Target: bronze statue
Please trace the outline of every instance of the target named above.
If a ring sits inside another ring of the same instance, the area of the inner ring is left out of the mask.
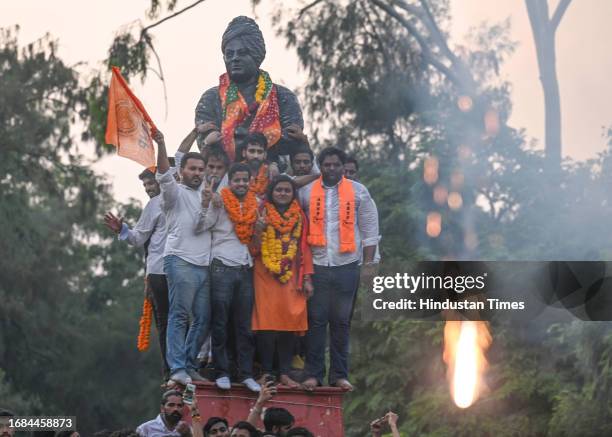
[[[198,145],[209,144],[218,140],[220,131],[224,150],[232,160],[241,160],[242,142],[248,133],[259,132],[264,134],[268,143],[268,160],[277,161],[279,155],[289,154],[302,144],[294,133],[297,128],[301,131],[304,125],[301,108],[295,94],[287,88],[273,83],[268,73],[259,68],[265,57],[265,44],[262,33],[254,20],[244,16],[238,16],[230,22],[222,37],[222,50],[226,71],[220,78],[219,85],[209,89],[202,95],[195,111],[195,125],[207,122],[213,122],[219,131],[206,132],[198,138]]]

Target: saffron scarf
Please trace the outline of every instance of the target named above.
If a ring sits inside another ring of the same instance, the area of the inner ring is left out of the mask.
[[[338,191],[339,203],[338,207],[339,219],[339,239],[340,243],[339,250],[340,253],[350,253],[356,250],[354,230],[355,220],[355,195],[352,183],[343,176],[338,185]],[[325,192],[322,176],[313,184],[310,196],[309,213],[310,213],[308,243],[313,246],[326,246],[325,227]]]
[[[255,102],[249,106],[239,91],[237,85],[231,81],[227,72],[220,76],[219,92],[222,105],[223,117],[221,128],[224,148],[231,160],[235,160],[236,147],[234,137],[235,129],[255,111],[255,116],[249,128],[249,133],[260,132],[266,137],[269,148],[278,142],[281,136],[280,112],[277,97],[277,88],[272,82],[267,72],[260,70],[255,95]]]

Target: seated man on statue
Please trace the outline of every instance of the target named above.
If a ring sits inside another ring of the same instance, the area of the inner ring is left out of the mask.
[[[217,128],[201,134],[198,139],[198,145],[207,144],[216,140],[221,134],[223,141],[224,149],[232,161],[241,160],[242,142],[249,133],[260,132],[266,136],[268,148],[267,153],[269,161],[278,162],[278,155],[290,155],[301,143],[291,132],[297,128],[303,129],[304,125],[301,109],[297,98],[293,92],[282,86],[273,83],[268,73],[259,68],[265,57],[265,44],[262,33],[254,20],[244,16],[238,16],[230,22],[222,37],[222,51],[227,72],[220,76],[219,85],[209,89],[202,95],[195,111],[196,124],[213,122]]]

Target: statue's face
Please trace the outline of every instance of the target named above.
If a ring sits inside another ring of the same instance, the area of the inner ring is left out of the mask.
[[[224,59],[226,70],[232,81],[239,83],[246,82],[257,75],[259,67],[251,55],[248,49],[243,43],[241,38],[235,38],[227,43],[224,53]]]

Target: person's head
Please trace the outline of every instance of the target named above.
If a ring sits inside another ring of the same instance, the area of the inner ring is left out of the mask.
[[[255,132],[257,133],[252,133],[247,136],[244,142],[245,146],[242,150],[242,158],[250,165],[252,169],[259,169],[259,166],[265,161],[266,157],[267,139],[261,132]]]
[[[9,420],[15,417],[14,413],[10,411],[6,410],[0,410],[0,437],[13,437],[15,433],[15,429],[9,426]]]
[[[228,25],[222,37],[222,44],[221,46],[226,70],[232,81],[239,83],[247,82],[252,79],[258,74],[259,68],[265,56],[266,51],[263,36],[256,22],[252,19],[245,16],[240,16],[233,19]]]
[[[208,183],[214,178],[217,184],[223,177],[229,168],[230,162],[228,156],[221,148],[209,146],[203,154],[206,167],[206,176]]]
[[[310,149],[306,147],[302,147],[294,152],[290,157],[291,168],[293,169],[293,174],[296,176],[300,176],[309,175],[312,170],[314,159],[313,153]]]
[[[204,176],[205,166],[204,158],[199,152],[188,152],[183,157],[180,164],[180,171],[182,183],[187,186],[193,189],[197,189],[201,184]]]
[[[296,420],[289,411],[283,408],[273,407],[266,409],[263,420],[265,430],[275,433],[281,436],[284,436],[286,432],[290,430]]]
[[[283,208],[289,206],[296,196],[297,189],[293,180],[289,176],[281,174],[271,181],[268,186],[266,195],[267,201],[274,204],[278,208]]]
[[[184,405],[182,396],[181,392],[174,390],[169,390],[162,395],[160,411],[165,420],[170,424],[174,426],[182,419],[182,412]]]
[[[314,437],[314,434],[307,429],[302,427],[295,427],[297,428],[293,428],[286,433],[286,437]]]
[[[354,156],[348,156],[344,165],[344,174],[346,178],[356,181],[358,181],[358,175],[359,167],[358,162]]]
[[[346,156],[345,152],[335,147],[327,147],[320,152],[317,159],[324,183],[329,186],[337,184],[341,179],[344,173],[344,164],[346,161]]]
[[[248,422],[244,421],[240,421],[235,424],[232,428],[231,437],[259,437],[260,433],[253,425]]]
[[[160,189],[159,185],[156,180],[153,172],[149,169],[145,169],[144,171],[140,173],[138,177],[142,182],[144,188],[149,197],[152,198],[160,194]]]
[[[230,432],[227,420],[223,418],[219,417],[210,417],[204,426],[203,430],[204,434],[204,437],[230,437]]]
[[[229,188],[236,196],[241,199],[247,194],[249,187],[249,183],[251,175],[250,167],[246,164],[242,163],[234,163],[230,168],[228,175]]]

